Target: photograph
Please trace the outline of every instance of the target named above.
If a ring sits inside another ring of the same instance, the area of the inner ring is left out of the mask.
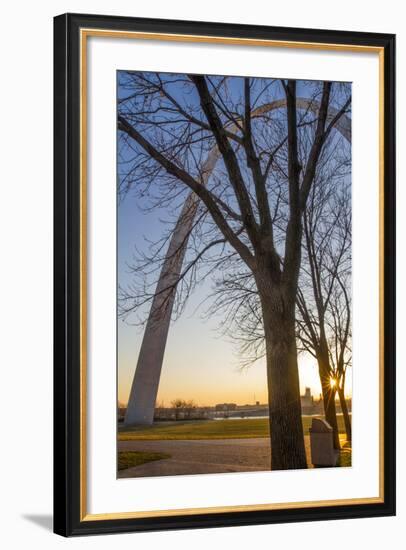
[[[395,511],[395,138],[395,35],[365,32],[102,15],[63,14],[55,18],[55,156],[54,463],[55,532],[64,536],[314,521],[392,515]]]
[[[75,548],[86,542],[86,550],[109,550],[118,544],[151,550],[250,550],[260,545],[298,550],[316,546],[323,550],[397,548],[406,528],[406,475],[396,459],[406,455],[406,408],[397,396],[406,383],[406,368],[396,368],[396,354],[402,342],[406,293],[401,270],[406,266],[406,218],[396,208],[406,202],[406,163],[399,162],[406,145],[397,98],[406,94],[406,47],[406,34],[399,1],[390,0],[384,6],[343,0],[334,12],[323,1],[279,3],[276,10],[269,2],[157,0],[153,2],[45,0],[39,3],[11,2],[4,4],[2,114],[2,261],[2,395],[1,512],[4,549],[66,550],[68,537]]]
[[[352,467],[352,82],[260,77],[139,71],[130,69],[116,70],[117,160],[117,478],[125,478],[310,469]]]

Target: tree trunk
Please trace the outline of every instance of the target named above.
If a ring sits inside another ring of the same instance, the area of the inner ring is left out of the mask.
[[[343,415],[345,426],[347,439],[350,443],[352,439],[352,433],[351,420],[349,414],[348,408],[344,393],[344,389],[339,387],[338,391],[340,402],[341,407]]]
[[[319,358],[318,361],[320,379],[322,390],[323,402],[326,421],[328,422],[333,429],[333,440],[335,449],[340,449],[339,435],[335,401],[335,393],[336,389],[331,387],[330,380],[330,371],[328,367],[328,360]]]
[[[271,295],[260,292],[266,344],[269,413],[271,448],[271,470],[300,469],[307,468],[301,412],[301,407],[295,331],[294,300],[293,307],[287,307],[281,291],[273,291]]]

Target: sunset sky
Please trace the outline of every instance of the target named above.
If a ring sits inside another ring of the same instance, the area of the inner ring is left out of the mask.
[[[225,337],[220,337],[218,328],[221,317],[206,319],[203,314],[205,310],[204,304],[198,307],[210,293],[212,282],[209,278],[192,296],[181,318],[172,323],[169,333],[158,394],[158,401],[168,406],[174,398],[191,399],[201,405],[211,405],[224,402],[234,402],[238,404],[252,403],[256,400],[262,403],[267,403],[265,360],[261,360],[242,372],[239,367],[240,363],[235,344]],[[120,284],[131,281],[131,276],[127,265],[133,256],[135,243],[140,248],[146,245],[145,237],[152,239],[158,236],[163,227],[159,219],[163,217],[163,212],[144,214],[133,197],[128,196],[118,207],[118,275]],[[131,325],[119,319],[118,324],[118,401],[126,405],[136,365],[143,332],[142,327]],[[299,355],[301,393],[307,385],[311,388],[312,394],[318,397],[320,393],[320,384],[315,359],[308,355]],[[351,395],[351,372],[346,381],[346,393]]]
[[[233,402],[239,404],[253,403],[254,401],[267,402],[267,389],[265,360],[261,360],[245,370],[241,370],[236,344],[220,334],[219,327],[221,320],[219,316],[207,319],[204,315],[213,283],[212,278],[208,278],[192,294],[180,319],[172,323],[169,333],[158,394],[158,403],[168,406],[174,398],[192,399],[199,405],[211,405],[224,402]],[[118,243],[118,284],[125,287],[133,280],[128,266],[132,261],[136,246],[138,250],[144,251],[148,250],[148,241],[157,241],[167,227],[165,222],[170,214],[163,209],[156,209],[147,213],[141,207],[133,193],[129,192],[118,205],[117,213]],[[143,328],[118,318],[118,401],[123,404],[127,403],[143,334]],[[312,356],[303,354],[299,356],[299,369],[301,394],[308,385],[315,397],[319,397],[321,390],[316,361]],[[351,396],[351,371],[346,378],[346,394]],[[306,95],[306,88],[298,82],[298,94]],[[127,96],[128,92],[122,92],[119,85],[118,93]],[[146,317],[148,308],[140,314]]]

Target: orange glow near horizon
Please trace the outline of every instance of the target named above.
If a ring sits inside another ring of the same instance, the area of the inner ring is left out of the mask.
[[[235,403],[239,405],[252,404],[257,401],[264,405],[268,403],[266,364],[265,358],[261,359],[248,368],[240,369],[241,357],[234,341],[219,332],[219,318],[213,317],[203,319],[196,310],[204,295],[209,293],[209,285],[207,284],[191,297],[182,316],[171,324],[165,351],[157,399],[157,404],[169,406],[174,399],[193,400],[198,406],[212,406],[218,403]],[[143,335],[143,327],[136,327],[120,321],[118,325],[118,402],[124,405],[127,403]],[[314,398],[318,400],[321,393],[321,387],[318,368],[316,360],[308,354],[302,353],[298,357],[300,385],[301,394],[305,394],[305,388],[309,387]],[[351,396],[351,371],[346,379],[345,396]]]
[[[186,400],[193,400],[198,406],[212,406],[219,403],[235,403],[239,405],[258,403],[268,404],[266,369],[265,360],[259,361],[248,369],[238,369],[235,356],[225,357],[221,348],[211,350],[211,353],[194,353],[193,346],[183,348],[182,361],[178,358],[173,346],[168,345],[162,371],[157,400],[157,406],[170,406],[172,401],[178,398]],[[306,387],[310,387],[313,396],[317,401],[321,394],[321,385],[317,365],[310,357],[300,356],[299,361],[300,391],[303,396]],[[118,402],[125,406],[128,400],[134,371],[130,361],[123,360],[119,374],[118,383]],[[351,397],[351,385],[347,382],[346,396]],[[212,361],[217,350],[218,360],[223,367],[219,367],[217,361]],[[336,383],[332,378],[330,383],[333,388]]]

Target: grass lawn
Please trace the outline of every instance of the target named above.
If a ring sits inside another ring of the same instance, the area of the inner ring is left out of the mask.
[[[254,419],[234,419],[216,420],[165,422],[159,423],[149,427],[119,428],[118,439],[122,441],[135,440],[180,440],[223,439],[252,438],[269,437],[269,428],[268,419],[264,418]],[[312,419],[311,417],[302,417],[305,436],[308,435]],[[340,434],[345,432],[344,424],[342,415],[337,415]]]
[[[341,444],[342,448],[341,448],[337,465],[341,467],[351,467],[352,463],[352,452],[351,443],[341,441]]]
[[[118,470],[123,470],[131,467],[140,465],[149,462],[163,459],[170,458],[171,455],[165,453],[153,452],[130,451],[126,452],[118,452]]]

